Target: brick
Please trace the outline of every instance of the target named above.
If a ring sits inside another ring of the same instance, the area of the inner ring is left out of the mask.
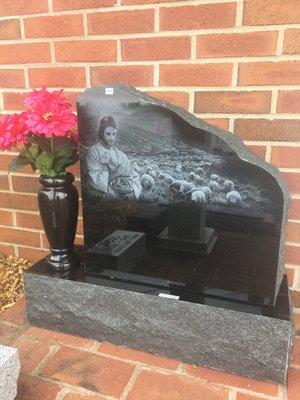
[[[128,61],[153,60],[164,60],[189,59],[191,55],[191,38],[182,36],[183,37],[162,37],[122,40],[121,42],[122,60]]]
[[[40,245],[40,241],[39,234],[35,232],[30,232],[25,230],[21,230],[14,228],[4,228],[0,227],[0,241],[6,242],[14,244],[20,244],[27,245],[35,247],[37,247]]]
[[[287,241],[295,242],[299,242],[300,240],[300,223],[297,223],[289,222],[287,226],[286,232],[286,236],[285,237]]]
[[[261,397],[254,396],[241,393],[237,393],[237,395],[236,400],[261,400]]]
[[[0,323],[0,341],[1,345],[11,345],[12,343],[15,339],[21,332],[21,329],[18,327],[6,324]]]
[[[48,10],[48,0],[20,0],[16,1],[6,0],[1,0],[0,5],[0,16],[7,16],[22,15],[47,12]]]
[[[6,244],[4,243],[0,243],[0,253],[4,254],[5,255],[14,255],[15,253],[14,247],[11,245]]]
[[[39,214],[28,213],[24,212],[16,212],[16,216],[17,226],[20,227],[25,228],[42,229],[42,225],[41,218]]]
[[[84,237],[77,234],[76,235],[75,240],[75,244],[78,245],[83,245],[84,243]]]
[[[229,128],[229,119],[227,118],[203,118],[203,121],[209,124],[217,127],[221,129],[228,130]]]
[[[289,192],[292,194],[299,194],[300,192],[300,175],[299,173],[291,172],[282,172],[282,174],[287,184]]]
[[[91,81],[92,85],[102,85],[112,83],[121,83],[130,84],[136,86],[152,86],[153,82],[153,66],[130,65],[132,66],[122,66],[100,67],[91,67]]]
[[[136,361],[143,364],[147,364],[161,368],[176,370],[179,365],[179,361],[172,359],[161,357],[124,347],[118,346],[109,343],[103,342],[105,343],[101,343],[97,350],[99,353],[109,355],[127,360]]]
[[[278,387],[276,384],[264,382],[236,375],[213,370],[211,369],[201,367],[197,367],[193,365],[185,365],[185,371],[189,374],[198,378],[200,378],[209,382],[231,386],[249,390],[268,395],[272,396],[276,396],[278,393]]]
[[[17,192],[32,193],[37,193],[40,188],[41,188],[41,184],[39,182],[39,177],[37,176],[31,176],[33,177],[25,176],[12,176],[13,191]]]
[[[62,61],[66,62],[68,61],[75,62],[73,61],[90,62],[103,62],[116,61],[117,53],[117,48],[116,41],[112,40],[107,41],[103,40],[83,40],[79,41],[55,42],[55,55],[56,61]]]
[[[194,111],[197,113],[267,113],[270,111],[271,97],[271,92],[263,91],[245,91],[241,92],[227,91],[214,92],[208,91],[210,92],[195,92],[195,106]]]
[[[238,80],[238,85],[277,85],[294,84],[298,84],[300,80],[300,61],[282,61],[280,62],[256,62],[242,63],[239,65]]]
[[[231,84],[232,64],[227,63],[223,64],[188,64],[166,65],[160,65],[160,85],[163,86],[230,86]]]
[[[266,25],[287,24],[300,23],[300,13],[299,4],[298,0],[246,0],[244,3],[244,8],[243,25]]]
[[[276,119],[272,120],[264,119],[235,119],[235,133],[239,135],[242,139],[249,140],[268,140],[291,141],[300,141],[300,120],[284,119]]]
[[[247,145],[247,148],[258,156],[264,160],[265,159],[266,151],[266,146],[262,145]]]
[[[83,235],[83,220],[79,218],[77,222],[77,234]]]
[[[3,152],[0,151],[0,171],[4,171],[6,174],[9,167],[9,163],[17,156]],[[20,172],[32,172],[32,171],[31,167],[27,167],[29,166],[25,167],[21,170],[17,171]]]
[[[150,9],[145,10],[115,11],[110,12],[92,13],[88,14],[88,33],[92,35],[96,34],[101,35],[135,33],[145,33],[154,31],[154,10]]]
[[[0,174],[0,190],[9,190],[8,176],[3,174]]]
[[[43,86],[54,87],[86,87],[85,69],[80,67],[52,67],[50,68],[29,68],[29,81],[31,87],[39,87]]]
[[[31,400],[35,399],[46,400],[53,400],[57,397],[55,396],[62,390],[57,384],[40,379],[39,377],[21,374],[19,378],[18,385],[18,394],[15,400]]]
[[[300,333],[300,314],[298,313],[294,313],[293,317],[294,317],[295,332],[299,335]]]
[[[290,369],[288,370],[287,387],[288,400],[299,400],[300,386],[300,370]]]
[[[7,173],[8,166],[11,161],[15,158],[15,156],[11,154],[6,154],[3,152],[1,153],[0,151],[0,171],[5,171]],[[1,202],[0,204],[1,206]]]
[[[64,345],[73,346],[71,347],[87,348],[91,347],[95,341],[91,339],[89,339],[60,332],[34,327],[29,327],[24,333],[27,337],[39,340],[40,341],[44,341]]]
[[[300,219],[300,199],[292,199],[291,204],[291,206],[289,212],[289,218],[292,219]]]
[[[10,226],[13,225],[12,214],[12,213],[8,211],[0,210],[0,224],[2,225],[6,225]]]
[[[200,400],[227,400],[228,396],[228,393],[226,389],[212,385],[211,384],[197,381],[185,376],[175,375],[168,375],[153,371],[141,371],[127,397],[128,400],[150,400],[154,399],[167,400],[183,400],[187,399]]]
[[[104,399],[106,398],[97,396],[89,395],[85,395],[73,392],[71,392],[64,396],[63,400],[102,400],[100,399],[106,400]]]
[[[25,32],[25,37],[32,38],[64,37],[65,36],[78,36],[83,35],[83,16],[79,14],[69,15],[63,14],[65,15],[51,16],[43,16],[39,17],[27,18],[24,20]]]
[[[299,54],[300,52],[300,29],[287,29],[285,30],[283,48],[283,53],[288,54]]]
[[[80,166],[78,162],[77,164],[73,165],[72,166],[68,168],[68,171],[72,173],[75,177],[79,177],[80,175]]]
[[[23,70],[15,69],[0,69],[0,87],[3,88],[25,88],[24,72]]]
[[[13,344],[19,351],[19,355],[21,366],[21,372],[32,372],[39,364],[49,353],[50,349],[50,345],[23,337],[19,337]]]
[[[300,337],[296,337],[294,340],[294,345],[292,355],[291,363],[294,365],[300,366]]]
[[[135,4],[139,5],[148,4],[156,4],[161,3],[176,2],[189,1],[187,0],[121,0],[121,4],[126,5],[131,5]]]
[[[185,92],[171,91],[165,91],[167,92],[159,91],[150,91],[149,94],[154,97],[164,101],[183,108],[188,109],[189,103],[189,94]]]
[[[15,19],[7,19],[9,20],[4,20],[0,21],[0,40],[16,39],[20,38],[20,27],[19,20]]]
[[[87,9],[103,7],[108,7],[113,6],[116,2],[116,0],[53,0],[53,10],[55,11],[76,10],[83,9]]]
[[[205,4],[193,6],[168,7],[160,9],[160,30],[187,30],[209,28],[223,28],[235,26],[236,3],[232,2],[233,3]]]
[[[28,195],[24,194],[8,193],[1,193],[0,191],[0,208],[18,209],[31,210],[37,210],[37,200],[36,196]]]
[[[217,34],[201,35],[197,37],[197,57],[240,57],[276,55],[277,37],[277,32],[249,32],[247,33]]]
[[[34,263],[41,260],[43,258],[49,254],[49,252],[41,249],[37,249],[26,247],[18,247],[18,255],[28,260],[32,263]]]
[[[290,292],[292,300],[292,305],[297,308],[299,308],[300,306],[300,291],[292,290],[290,290]]]
[[[285,249],[285,260],[287,263],[297,265],[297,264],[300,265],[300,247],[290,246],[292,245],[287,245]]]
[[[285,273],[287,277],[287,282],[289,287],[291,287],[293,284],[295,272],[293,268],[291,268],[285,267],[284,271],[284,275]]]
[[[75,111],[76,109],[76,105],[77,97],[82,93],[80,92],[66,92],[65,90],[64,95],[68,101],[72,106],[72,110]]]
[[[119,397],[123,392],[133,372],[133,366],[127,363],[96,355],[86,352],[69,348],[61,348],[47,364],[42,372],[43,376],[75,386],[79,386],[84,388],[101,394]]]
[[[21,325],[25,323],[25,299],[23,298],[19,300],[13,306],[4,312],[0,314],[0,321],[2,321],[10,323],[16,325]]]
[[[50,245],[45,234],[46,233],[42,233],[42,247],[47,248],[47,249],[50,248]]]
[[[290,168],[300,168],[300,147],[282,146],[273,146],[272,148],[271,159],[271,163],[277,166],[277,167]]]
[[[23,110],[24,108],[24,102],[26,95],[26,93],[10,92],[4,92],[3,95],[3,100],[4,108],[7,110]]]
[[[51,62],[50,51],[50,45],[47,43],[23,43],[21,44],[12,44],[0,45],[0,57],[2,64],[15,64],[38,63]]]
[[[278,113],[300,113],[300,90],[296,90],[294,91],[279,91],[278,95],[277,110]]]

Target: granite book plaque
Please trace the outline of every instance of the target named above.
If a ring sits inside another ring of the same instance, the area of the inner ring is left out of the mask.
[[[85,269],[86,273],[100,278],[125,281],[133,287],[135,281],[154,286],[148,282],[164,282],[163,286],[168,286],[170,281],[182,293],[193,293],[199,295],[208,291],[213,292],[254,304],[274,305],[283,277],[284,235],[289,197],[279,171],[249,151],[238,138],[227,132],[209,125],[183,110],[165,103],[125,85],[88,88],[78,99],[77,105],[79,128],[84,231]]]

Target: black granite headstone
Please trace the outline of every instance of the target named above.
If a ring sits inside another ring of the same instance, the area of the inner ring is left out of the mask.
[[[137,275],[147,289],[149,277],[167,283],[171,281],[177,282],[188,291],[200,294],[207,290],[220,290],[230,296],[246,296],[247,301],[274,306],[283,275],[284,235],[289,197],[279,171],[249,151],[237,137],[207,124],[181,109],[153,98],[128,86],[113,86],[87,89],[79,98],[77,104],[79,127],[85,250],[85,265],[86,273],[100,278],[109,274],[108,270],[126,271],[123,280],[134,286]],[[128,262],[120,261],[124,254],[108,257],[103,250],[103,243],[109,243],[114,232],[140,232],[143,244],[139,245],[134,241],[126,247],[125,257]]]
[[[87,89],[78,99],[78,109],[84,232],[84,262],[66,276],[50,275],[45,258],[24,273],[28,322],[39,326],[110,342],[204,366],[261,380],[269,380],[281,383],[285,381],[293,338],[293,325],[290,311],[291,307],[286,276],[283,277],[284,255],[284,237],[289,197],[279,171],[251,153],[236,136],[207,124],[181,109],[155,99],[127,85]]]

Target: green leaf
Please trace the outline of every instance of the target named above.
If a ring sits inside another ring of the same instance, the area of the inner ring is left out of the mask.
[[[69,138],[65,137],[53,137],[54,149],[60,149],[61,147],[65,147],[69,148],[72,151],[76,149],[77,149],[78,145],[75,141]],[[55,151],[56,153],[56,150]]]
[[[48,152],[52,151],[51,150],[51,146],[50,143],[46,140],[45,136],[30,135],[28,138],[28,140],[30,144],[34,144],[41,148],[41,150]]]
[[[54,156],[56,159],[63,158],[71,158],[73,153],[72,149],[65,145],[66,146],[62,146],[54,151]]]
[[[22,168],[27,165],[31,165],[31,164],[30,160],[27,157],[20,155],[18,157],[12,160],[9,164],[9,172],[12,172],[17,170],[18,169]]]
[[[71,164],[73,160],[70,158],[62,158],[58,159],[55,159],[53,163],[53,167],[58,174],[65,172],[65,168]]]
[[[51,174],[53,173],[52,167],[53,161],[53,156],[51,153],[44,151],[36,158],[35,163],[36,167],[40,172],[42,175],[53,176],[55,176]]]
[[[29,152],[34,160],[35,160],[38,155],[39,149],[37,145],[36,144],[32,144],[28,149]]]
[[[30,144],[32,145],[27,145],[26,148],[21,151],[21,154],[26,157],[34,164],[39,151],[39,147],[35,144]]]

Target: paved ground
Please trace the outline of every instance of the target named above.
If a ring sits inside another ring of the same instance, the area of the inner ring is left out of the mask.
[[[296,345],[294,351],[292,365],[288,375],[288,387],[254,380],[190,365],[186,365],[178,361],[159,357],[106,343],[42,329],[30,326],[25,321],[23,299],[13,307],[0,315],[0,343],[6,344],[17,347],[20,353],[21,371],[17,400],[112,400],[116,399],[141,400],[260,400],[264,399],[273,400],[300,400],[300,337],[296,337]]]

